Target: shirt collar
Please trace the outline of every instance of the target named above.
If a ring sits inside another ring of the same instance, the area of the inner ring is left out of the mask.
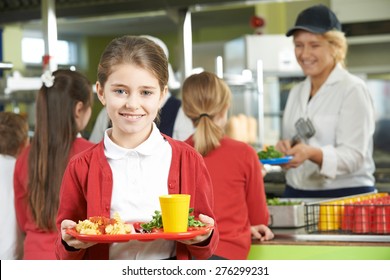
[[[340,63],[337,63],[333,70],[331,72],[328,77],[324,83],[324,85],[327,85],[332,84],[344,79],[344,74],[345,76],[346,71],[341,65]],[[311,81],[310,77],[307,77],[306,81],[305,79],[306,85],[307,87],[310,88]]]
[[[105,153],[108,158],[113,159],[120,159],[125,157],[131,152],[136,152],[140,155],[148,156],[152,155],[158,151],[163,143],[165,143],[165,140],[161,134],[154,122],[153,122],[152,131],[148,139],[135,148],[131,149],[124,148],[118,145],[111,140],[109,136],[111,132],[112,128],[107,129],[104,134],[104,141]]]
[[[340,65],[342,64],[338,63],[336,65],[330,74],[328,78],[325,83],[326,84],[332,84],[344,79],[344,74],[345,76],[346,70]]]

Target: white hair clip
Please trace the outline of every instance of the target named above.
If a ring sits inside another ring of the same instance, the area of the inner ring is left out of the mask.
[[[41,79],[44,84],[47,88],[49,88],[53,86],[55,77],[51,74],[51,72],[47,70],[48,71],[46,71],[41,75]]]

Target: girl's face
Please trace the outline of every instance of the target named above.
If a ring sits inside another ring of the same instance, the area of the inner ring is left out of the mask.
[[[112,130],[111,139],[117,144],[126,148],[135,148],[149,137],[152,129],[152,124],[158,113],[167,92],[167,86],[161,91],[158,80],[151,72],[132,64],[122,64],[115,67],[113,72],[108,78],[103,89],[98,81],[97,90],[98,96],[102,104],[106,106],[107,112],[112,122]]]
[[[305,75],[314,78],[323,77],[327,77],[334,67],[335,65],[335,60],[332,54],[332,49],[330,44],[323,36],[315,34],[303,30],[299,30],[294,33],[294,37],[295,53],[297,60],[301,67]]]

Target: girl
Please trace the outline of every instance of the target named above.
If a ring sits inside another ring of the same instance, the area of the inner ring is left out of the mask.
[[[25,234],[24,251],[24,259],[56,259],[54,247],[57,234],[55,220],[58,209],[60,187],[63,174],[69,159],[74,155],[90,147],[94,144],[82,138],[79,133],[85,128],[91,115],[93,96],[91,84],[84,76],[77,72],[68,70],[57,70],[53,74],[47,73],[41,77],[44,83],[38,93],[36,101],[36,117],[35,130],[31,145],[21,153],[16,162],[14,177],[15,205],[18,224]]]
[[[273,234],[267,226],[269,217],[260,163],[256,151],[249,145],[232,139],[224,135],[224,128],[227,122],[227,115],[231,102],[232,97],[229,87],[213,73],[203,72],[189,77],[184,81],[182,90],[183,110],[188,117],[194,121],[195,133],[186,142],[195,148],[198,152],[202,154],[212,179],[215,199],[215,215],[220,231],[220,240],[214,258],[239,259],[247,259],[251,244],[251,234],[255,238],[261,240],[268,240],[273,238]]]
[[[210,178],[201,156],[189,146],[160,133],[154,122],[167,92],[168,74],[168,61],[161,47],[149,39],[141,37],[123,36],[112,41],[102,54],[98,68],[97,94],[112,122],[112,127],[106,130],[104,140],[89,150],[81,154],[70,162],[64,176],[61,192],[61,200],[56,224],[61,232],[56,248],[57,258],[64,259],[186,259],[193,257],[199,259],[206,259],[214,252],[219,236],[217,228],[191,240],[177,242],[160,239],[150,242],[142,242],[135,240],[126,243],[96,244],[80,241],[67,234],[66,229],[75,227],[77,221],[93,216],[102,216],[111,217],[117,211],[123,220],[129,222],[148,222],[155,210],[160,208],[158,197],[163,194],[184,193],[191,195],[190,207],[194,208],[194,215],[207,225],[214,225],[213,214],[213,195]]]

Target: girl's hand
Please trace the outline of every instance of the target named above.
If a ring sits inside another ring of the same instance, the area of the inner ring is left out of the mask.
[[[262,241],[270,240],[274,238],[274,235],[270,228],[269,229],[266,225],[260,224],[261,225],[257,225],[251,226],[251,227],[252,238]]]
[[[66,230],[70,228],[73,228],[78,224],[71,220],[63,220],[61,224],[61,232],[62,240],[66,242],[68,246],[72,247],[76,249],[85,249],[92,246],[96,244],[97,243],[87,242],[83,242],[78,240],[72,236],[66,233]]]
[[[183,240],[179,240],[177,241],[187,245],[199,245],[197,244],[207,240],[209,238],[213,231],[211,230],[206,233],[202,235],[199,235],[193,238],[194,239]],[[206,215],[200,214],[199,216],[199,220],[207,226],[214,226],[214,219]]]

